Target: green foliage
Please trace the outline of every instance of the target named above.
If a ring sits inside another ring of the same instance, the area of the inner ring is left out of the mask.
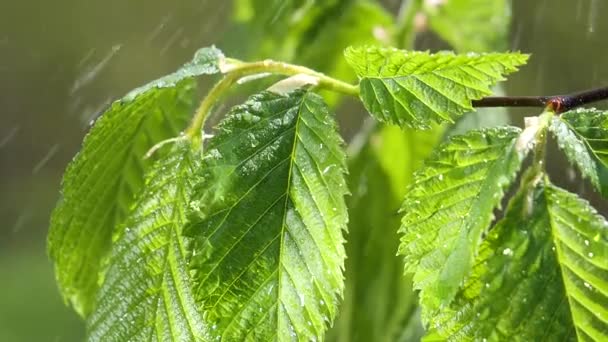
[[[445,40],[456,50],[460,52],[475,52],[504,51],[507,47],[510,18],[510,5],[508,0],[448,0],[436,4],[432,2],[425,2],[424,11],[427,14],[430,26],[439,36]]]
[[[403,235],[399,253],[405,256],[406,272],[414,272],[414,286],[421,291],[421,302],[423,306],[423,315],[427,317],[432,314],[442,305],[448,304],[471,269],[481,237],[494,218],[493,212],[500,204],[504,191],[513,180],[527,151],[527,147],[522,148],[517,142],[520,130],[512,128],[474,130],[463,136],[457,136],[440,146],[420,170],[415,173],[414,180],[407,193],[401,210],[404,214],[401,231]]]
[[[605,256],[608,245],[608,223],[576,195],[555,187],[545,180],[540,185],[526,185],[518,193],[510,204],[505,217],[492,230],[482,245],[471,276],[451,306],[433,320],[433,325],[446,339],[455,341],[477,339],[527,341],[536,340],[577,340],[606,340],[608,327],[605,321],[608,296],[605,291],[608,280],[608,275],[605,268]]]
[[[581,109],[568,112],[563,114],[559,117],[553,119],[551,129],[558,141],[559,147],[564,151],[570,162],[577,166],[584,177],[589,179],[595,188],[605,196],[608,196],[608,112],[591,109]]]
[[[490,88],[527,61],[528,56],[517,53],[460,54],[419,52],[369,46],[343,48],[352,43],[388,42],[413,35],[416,10],[425,11],[434,30],[458,50],[488,51],[500,48],[507,30],[506,1],[451,1],[439,5],[415,1],[397,26],[381,6],[367,0],[295,1],[240,0],[234,18],[253,35],[265,27],[280,27],[265,39],[243,41],[243,49],[252,55],[275,51],[278,56],[316,66],[317,70],[278,61],[245,62],[226,58],[215,48],[203,48],[179,71],[137,89],[112,105],[94,125],[65,174],[61,199],[52,216],[48,246],[62,294],[86,321],[90,341],[242,341],[272,340],[403,341],[419,339],[426,332],[425,341],[464,340],[608,340],[608,223],[586,201],[550,183],[544,158],[550,130],[569,159],[605,196],[607,159],[608,112],[589,109],[571,111],[558,116],[549,107],[540,116],[526,119],[526,128],[498,127],[508,116],[500,111],[463,115],[473,110],[473,102],[490,94]],[[244,78],[250,80],[269,73],[290,78],[234,106],[211,134],[198,134],[210,112]],[[319,91],[334,105],[338,94],[357,97],[375,120],[369,118],[349,146],[349,161],[333,115]],[[224,74],[194,112],[195,75]],[[522,167],[521,184],[503,213],[502,206]],[[496,33],[477,25],[489,20]],[[359,84],[353,85],[332,77],[350,80],[359,77]],[[149,150],[155,158],[143,158]],[[356,72],[348,75],[347,64]]]
[[[344,178],[345,160],[341,141],[327,107],[319,96],[307,91],[298,91],[287,96],[265,93],[253,96],[243,105],[235,107],[219,127],[219,133],[209,141],[200,175],[202,180],[193,196],[191,220],[186,232],[196,240],[191,265],[194,272],[195,294],[204,316],[212,327],[212,334],[227,340],[268,340],[275,336],[280,340],[296,338],[303,340],[320,339],[336,315],[343,287],[342,269],[345,258],[342,231],[346,228],[347,218],[344,198],[346,187]]]
[[[161,340],[184,341],[201,340],[206,331],[192,296],[186,261],[187,244],[182,237],[182,230],[194,180],[193,173],[200,165],[200,156],[193,151],[189,143],[179,142],[166,157],[162,158],[149,169],[145,182],[146,186],[125,224],[125,229],[115,243],[110,254],[110,264],[98,295],[95,310],[88,320],[89,341],[138,341]]]
[[[157,142],[175,136],[187,121],[193,104],[194,84],[191,78],[198,75],[218,72],[217,63],[222,56],[218,49],[208,48],[199,51],[193,60],[178,71],[131,92],[122,99],[115,102],[97,121],[85,139],[81,150],[67,168],[62,184],[62,198],[52,214],[48,243],[49,253],[55,265],[55,273],[62,293],[80,315],[85,316],[92,310],[92,302],[97,289],[98,275],[102,268],[102,259],[109,249],[113,230],[124,221],[135,196],[143,187],[143,174],[150,164],[141,157]]]
[[[429,129],[431,122],[453,122],[455,118],[473,109],[471,101],[491,94],[490,87],[498,81],[504,80],[503,76],[516,71],[517,67],[525,63],[528,57],[519,53],[497,54],[499,53],[456,55],[446,52],[435,54],[422,52],[373,47],[360,47],[346,49],[345,57],[360,79],[360,98],[371,115],[380,121],[420,129]]]

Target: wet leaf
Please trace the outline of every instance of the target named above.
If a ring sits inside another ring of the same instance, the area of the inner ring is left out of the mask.
[[[418,129],[428,129],[433,122],[453,122],[454,118],[473,110],[472,101],[491,94],[490,87],[499,81],[504,80],[504,76],[517,70],[517,67],[526,63],[528,56],[517,53],[504,53],[456,55],[448,52],[433,54],[427,52],[411,51],[373,47],[351,47],[346,50],[345,57],[360,79],[361,92],[360,97],[370,114],[380,121]]]
[[[110,248],[113,231],[123,222],[137,194],[143,186],[143,175],[151,163],[143,159],[146,152],[159,141],[176,136],[184,127],[191,113],[195,87],[194,76],[219,72],[217,65],[222,56],[220,51],[214,48],[200,49],[192,61],[176,72],[148,84],[129,93],[122,99],[115,102],[97,121],[85,138],[81,150],[67,168],[62,181],[62,197],[52,215],[48,243],[49,254],[54,263],[56,277],[63,296],[81,316],[86,316],[91,310],[97,287],[102,260]]]
[[[209,141],[200,174],[202,181],[194,192],[187,234],[195,240],[191,265],[195,287],[195,296],[207,324],[212,327],[211,336],[228,340],[321,340],[328,326],[336,316],[343,289],[344,248],[342,231],[346,229],[347,215],[344,197],[347,191],[344,178],[345,162],[341,139],[327,107],[319,96],[306,91],[297,91],[286,96],[266,92],[253,96],[243,105],[235,107],[221,124],[217,135]]]
[[[525,187],[517,194],[510,204],[505,217],[492,230],[482,245],[471,276],[457,296],[452,305],[432,320],[433,327],[446,339],[451,341],[472,340],[494,340],[527,341],[540,340],[603,341],[608,337],[608,267],[606,263],[608,247],[608,222],[585,202],[575,195],[546,183],[535,188]]]
[[[146,177],[146,185],[125,225],[125,229],[112,248],[109,258],[109,267],[97,298],[96,307],[88,321],[88,341],[148,341],[152,340],[181,341],[208,340],[208,332],[202,321],[193,298],[187,264],[187,242],[181,236],[194,179],[191,174],[200,165],[200,155],[194,151],[189,142],[181,141],[170,152],[151,167]]]
[[[420,291],[423,318],[424,322],[441,306],[449,304],[472,267],[482,236],[494,218],[493,210],[499,206],[505,190],[515,178],[529,147],[519,149],[517,142],[520,130],[513,127],[506,127],[473,131],[463,136],[454,136],[439,147],[420,170],[415,173],[413,184],[409,187],[401,210],[404,214],[400,231],[403,235],[399,253],[405,257],[405,271],[414,273],[414,287]]]
[[[553,119],[550,129],[556,137],[560,148],[564,151],[569,161],[573,164],[577,166],[583,176],[588,179],[593,185],[604,197],[608,196],[608,112],[592,109],[579,109],[565,113],[560,116]]]

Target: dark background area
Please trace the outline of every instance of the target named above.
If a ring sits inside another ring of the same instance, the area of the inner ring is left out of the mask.
[[[173,2],[156,0],[140,1],[107,0],[19,1],[0,0],[0,223],[0,341],[75,341],[83,339],[83,323],[62,303],[54,281],[52,267],[46,255],[46,238],[49,215],[57,199],[62,171],[78,150],[91,119],[110,102],[133,88],[174,70],[191,56],[199,47],[214,44],[221,45],[229,26],[233,2],[217,0],[188,0]],[[507,93],[513,95],[545,95],[565,93],[608,85],[608,68],[605,63],[608,55],[608,2],[600,0],[514,0],[511,49],[533,54],[530,63],[506,83]],[[586,188],[567,170],[565,162],[552,151],[549,169],[558,181],[576,189]],[[524,116],[538,114],[538,110],[512,110],[513,123],[521,125]],[[225,51],[228,56],[241,57],[237,42],[231,42],[232,50]],[[384,1],[388,9],[395,10],[400,1]],[[589,190],[594,203],[605,207]],[[243,41],[257,38],[240,36]]]

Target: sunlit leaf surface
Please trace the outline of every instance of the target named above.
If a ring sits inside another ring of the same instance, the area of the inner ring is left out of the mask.
[[[608,337],[608,263],[608,223],[591,208],[587,202],[564,190],[548,184],[534,187],[524,187],[513,199],[504,218],[491,231],[482,245],[471,275],[451,306],[432,320],[433,327],[448,340],[531,341],[605,341]]]
[[[195,295],[213,336],[231,341],[252,340],[320,340],[338,312],[338,303],[343,291],[344,238],[342,234],[347,222],[346,206],[343,197],[347,191],[344,178],[345,164],[342,142],[328,109],[319,96],[306,91],[297,91],[286,96],[266,92],[251,97],[245,104],[234,108],[220,126],[216,136],[209,141],[200,175],[203,180],[193,195],[191,221],[187,228],[188,234],[196,240],[191,267],[194,273]]]
[[[182,237],[182,228],[185,222],[185,214],[194,180],[192,173],[200,162],[200,155],[194,152],[188,142],[181,142],[151,168],[146,177],[146,185],[126,223],[126,227],[112,249],[104,282],[97,297],[96,307],[88,322],[89,341],[186,341],[203,340],[207,331],[198,312],[190,289],[191,285],[186,262],[186,243]]]
[[[351,47],[346,50],[345,57],[360,79],[361,92],[360,97],[369,113],[380,121],[426,130],[432,122],[453,122],[455,118],[473,109],[472,101],[491,94],[490,88],[498,81],[504,80],[504,76],[517,70],[518,66],[525,64],[528,56],[517,53],[505,53],[455,55],[448,52],[433,54],[427,52],[411,51],[373,47]]]
[[[595,188],[605,196],[608,196],[608,112],[592,109],[578,109],[563,114],[553,119],[550,128],[556,137],[560,148],[564,151],[570,162],[577,166],[584,178],[588,178]]]
[[[402,207],[403,217],[401,231],[403,235],[399,253],[405,257],[406,271],[414,273],[414,283],[416,288],[421,290],[420,294],[424,320],[442,305],[448,304],[471,269],[482,236],[494,218],[493,210],[499,206],[505,190],[514,179],[528,150],[518,145],[519,129],[509,127],[472,131],[463,136],[455,136],[439,147],[414,176],[414,182],[409,188]]]
[[[57,281],[65,299],[70,302],[80,315],[85,316],[91,311],[100,272],[102,259],[109,249],[114,228],[123,222],[136,194],[141,190],[143,183],[143,174],[150,164],[143,159],[146,152],[159,141],[176,136],[184,127],[191,113],[195,84],[191,78],[197,75],[219,72],[217,65],[222,56],[220,51],[214,48],[206,48],[198,51],[193,60],[178,71],[131,92],[122,99],[115,102],[97,121],[85,138],[82,149],[66,169],[62,184],[62,197],[52,215],[48,243],[49,254],[54,263]]]

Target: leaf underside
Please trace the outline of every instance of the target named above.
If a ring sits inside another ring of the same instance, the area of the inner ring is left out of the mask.
[[[137,194],[143,186],[143,175],[151,163],[142,159],[146,152],[159,141],[176,136],[184,127],[192,109],[195,84],[191,78],[200,74],[218,72],[217,63],[222,56],[219,50],[212,48],[200,49],[194,59],[178,71],[131,92],[111,106],[97,121],[85,138],[81,150],[67,168],[62,183],[62,197],[52,214],[48,243],[49,254],[54,263],[57,282],[66,301],[70,302],[77,312],[84,317],[91,311],[103,259],[110,247],[113,230],[123,222]]]
[[[504,76],[513,72],[527,61],[528,56],[517,53],[502,53],[458,55],[448,52],[433,54],[427,52],[409,51],[388,48],[370,47],[349,47],[345,53],[345,57],[360,79],[360,97],[369,113],[379,121],[420,129],[429,129],[432,122],[454,122],[454,118],[473,110],[472,101],[491,94],[490,88],[498,81],[504,80]]]
[[[345,162],[341,139],[326,106],[318,95],[304,91],[297,91],[286,96],[266,92],[253,96],[243,105],[235,107],[220,126],[217,135],[208,142],[201,175],[202,182],[195,191],[187,234],[195,239],[194,253],[191,266],[194,272],[195,295],[213,335],[228,340],[287,340],[296,339],[305,340],[322,339],[325,331],[336,315],[338,301],[342,294],[344,253],[342,231],[346,228],[347,214],[343,197],[346,192],[344,176]]]
[[[527,151],[518,149],[517,140],[520,130],[513,127],[505,127],[472,131],[463,136],[454,136],[438,148],[425,164],[414,176],[414,182],[409,188],[401,210],[404,214],[400,231],[402,236],[399,253],[405,256],[405,272],[414,272],[414,287],[420,290],[423,317],[425,321],[442,305],[448,304],[471,269],[482,235],[494,219],[493,210],[499,206],[505,190],[515,178]]]
[[[150,169],[146,177],[146,187],[126,223],[126,228],[113,247],[110,256],[110,265],[98,295],[95,310],[88,320],[89,341],[187,341],[202,340],[206,331],[190,290],[191,283],[187,271],[185,242],[182,237],[182,228],[185,222],[185,214],[193,181],[192,172],[197,166],[200,156],[192,151],[192,147],[186,142],[180,142],[163,158]]]
[[[542,340],[602,341],[608,339],[608,266],[606,262],[608,250],[608,223],[591,208],[588,203],[573,194],[545,183],[534,188],[524,187],[512,200],[505,216],[491,231],[482,245],[472,273],[452,304],[432,320],[432,327],[447,340],[533,341]]]
[[[608,196],[608,112],[592,109],[577,109],[563,114],[558,117],[553,118],[550,128],[556,137],[559,146],[565,153],[569,161],[578,167],[583,177],[588,179],[592,184],[604,197]]]

